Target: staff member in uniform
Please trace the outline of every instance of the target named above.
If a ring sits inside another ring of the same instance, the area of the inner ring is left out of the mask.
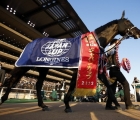
[[[117,48],[118,50],[118,44],[120,44],[120,41],[116,39],[113,39],[111,43],[110,44],[109,50],[110,50],[107,54],[107,61],[109,62],[107,62],[109,69],[108,67],[109,71],[109,74],[110,78],[116,78],[116,80],[114,84],[112,86],[113,88],[111,89],[116,89],[117,81],[122,84],[124,91],[124,100],[126,108],[127,109],[139,109],[139,105],[133,105],[130,99],[130,89],[129,84],[125,77],[120,70],[120,64],[118,58],[118,53]],[[112,103],[112,101],[108,100],[106,104],[109,105],[113,104]]]

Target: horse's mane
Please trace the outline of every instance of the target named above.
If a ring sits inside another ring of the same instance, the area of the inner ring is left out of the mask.
[[[103,31],[108,27],[114,24],[118,24],[118,20],[114,20],[110,22],[109,22],[106,24],[102,26],[100,26],[100,27],[95,29],[95,33],[98,34]]]

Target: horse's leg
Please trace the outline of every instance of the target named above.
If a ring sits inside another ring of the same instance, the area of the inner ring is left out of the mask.
[[[25,68],[26,67],[23,68],[19,67],[15,67],[10,73],[10,77],[6,78],[3,85],[5,87],[7,87],[5,94],[1,97],[1,103],[0,104],[4,103],[4,100],[5,102],[8,98],[9,93],[11,92],[11,88],[15,87],[18,82],[19,82],[21,78],[30,68],[29,67]]]
[[[48,105],[47,107],[43,102],[43,100],[41,95],[41,91],[43,84],[44,81],[46,77],[46,73],[47,74],[49,69],[47,68],[38,68],[38,70],[39,74],[38,79],[36,83],[36,87],[38,102],[38,106],[42,108],[43,112],[44,111],[50,110],[48,109]]]
[[[70,112],[72,112],[71,108],[69,104],[70,99],[72,94],[74,91],[76,84],[76,82],[78,70],[76,69],[74,72],[70,83],[70,87],[67,93],[64,98],[65,107],[66,107],[64,111],[67,113]]]
[[[110,98],[110,99],[115,105],[115,106],[119,107],[120,105],[116,99],[116,98],[113,91],[111,86],[110,86],[108,81],[104,73],[100,73],[102,74],[98,74],[98,78],[102,81],[107,88],[108,98]]]

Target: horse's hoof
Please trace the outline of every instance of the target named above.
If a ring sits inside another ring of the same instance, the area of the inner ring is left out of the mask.
[[[68,108],[64,110],[67,114],[68,113],[72,112],[71,108]]]
[[[44,106],[43,108],[42,106],[42,111],[49,111],[49,110],[48,106]]]

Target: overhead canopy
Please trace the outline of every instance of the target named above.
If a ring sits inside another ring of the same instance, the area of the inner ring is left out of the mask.
[[[46,34],[46,36],[58,38],[70,37],[74,37],[82,34],[88,32],[88,30],[87,28],[75,11],[72,7],[67,0],[4,0],[0,1],[2,7],[3,7],[9,11],[14,12],[15,9],[15,16],[16,16],[26,23],[32,26],[34,26],[33,28],[42,34]],[[5,14],[2,14],[2,18],[4,19],[5,23],[7,23],[14,27],[14,26],[19,27],[16,29],[22,30],[23,34],[24,33],[31,38],[35,39],[36,36],[31,33],[30,32],[29,30],[22,28],[16,23],[12,21],[10,23],[10,19],[5,16]]]
[[[1,14],[0,21],[0,33],[2,33],[2,38],[0,41],[1,48],[0,49],[0,55],[1,61],[5,60],[4,61],[6,64],[3,66],[8,69],[13,69],[14,62],[16,61],[26,44],[37,38],[42,37],[64,38],[75,37],[80,35],[89,31],[76,12],[72,7],[67,0],[0,0],[0,16]],[[56,70],[52,69],[49,71],[49,75],[59,77],[60,81],[63,78],[69,80],[71,79],[72,71],[70,70],[66,70],[62,69]],[[30,72],[27,73],[38,75],[37,73],[28,71]],[[55,79],[52,77],[48,77],[50,80]]]

